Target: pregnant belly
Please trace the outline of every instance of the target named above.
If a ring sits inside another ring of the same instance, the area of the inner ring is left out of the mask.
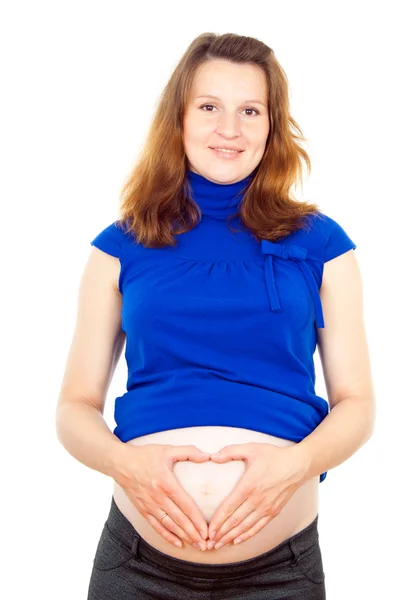
[[[219,549],[200,551],[184,541],[182,548],[177,548],[157,533],[130,501],[121,487],[115,481],[113,494],[117,506],[144,540],[158,550],[168,555],[188,561],[213,564],[218,564],[245,560],[259,555],[273,548],[310,524],[318,513],[318,495],[319,475],[311,479],[298,489],[280,513],[259,532],[241,544],[235,545],[231,542]],[[234,460],[227,463],[220,464],[210,461],[199,464],[188,461],[174,463],[173,471],[180,484],[196,503],[208,524],[218,508],[239,482],[246,469],[246,463],[241,460]],[[255,431],[245,429],[219,426],[200,426],[163,431],[139,437],[127,442],[132,445],[159,444],[194,445],[203,451],[213,453],[230,444],[241,444],[253,442],[274,444],[278,446],[290,446],[294,442]]]

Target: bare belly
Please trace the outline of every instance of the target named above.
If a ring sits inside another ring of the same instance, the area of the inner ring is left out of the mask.
[[[115,482],[113,494],[116,504],[144,540],[163,553],[183,560],[202,563],[216,564],[240,561],[255,557],[273,548],[310,524],[318,513],[318,495],[319,475],[311,479],[298,489],[281,512],[258,533],[237,546],[231,542],[217,550],[212,549],[201,552],[183,540],[183,548],[177,548],[157,533],[130,501],[121,487]],[[188,461],[175,463],[173,469],[180,484],[195,501],[208,524],[219,506],[235,487],[247,468],[243,460],[234,460],[227,463],[220,464],[210,461],[199,464]],[[294,442],[255,431],[240,428],[216,426],[199,426],[158,432],[133,439],[126,443],[134,445],[159,444],[187,445],[191,443],[203,451],[213,453],[228,445],[254,442],[269,443],[279,446],[293,446]]]

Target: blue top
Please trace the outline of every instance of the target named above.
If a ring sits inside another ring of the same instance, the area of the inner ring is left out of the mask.
[[[238,215],[230,223],[238,232],[231,233],[226,217],[238,211],[244,188],[250,182],[252,174],[241,181],[226,185],[212,182],[188,169],[187,174],[195,200],[202,210],[202,220],[191,231],[176,236],[177,247],[144,248],[115,221],[97,235],[90,244],[120,259],[119,289],[122,295],[122,328],[126,334],[125,356],[128,370],[127,392],[115,399],[114,417],[116,424],[114,433],[122,442],[154,432],[194,426],[224,426],[244,428],[299,442],[312,432],[329,412],[328,401],[315,394],[315,374],[313,356],[317,345],[316,328],[325,326],[319,292],[325,263],[356,246],[341,226],[322,212],[309,218],[308,225],[276,243],[266,240],[258,241],[242,227]],[[326,478],[326,472],[320,475],[320,482]]]

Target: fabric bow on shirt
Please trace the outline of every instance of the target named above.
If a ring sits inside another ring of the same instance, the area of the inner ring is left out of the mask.
[[[303,274],[308,286],[313,300],[316,324],[320,328],[324,328],[324,322],[322,306],[319,291],[315,280],[309,266],[305,261],[308,253],[307,249],[303,247],[294,245],[288,246],[266,240],[261,241],[262,252],[266,255],[264,264],[265,280],[270,302],[271,310],[275,312],[282,310],[277,290],[273,267],[273,256],[277,257],[281,259],[293,260],[297,265]]]

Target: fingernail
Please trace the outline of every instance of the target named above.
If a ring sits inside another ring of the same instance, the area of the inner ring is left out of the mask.
[[[216,533],[216,531],[214,530],[210,532],[209,539],[211,539],[211,541],[214,537]]]
[[[205,550],[205,548],[203,544],[199,543],[193,543],[192,545],[197,549],[203,551]]]
[[[224,546],[224,543],[220,542],[219,542],[215,545],[214,549],[216,550]]]
[[[175,540],[174,545],[180,548],[182,547],[182,543],[178,541],[176,541]]]
[[[242,538],[239,538],[235,539],[233,543],[236,544],[238,544],[242,542],[243,541]]]
[[[207,547],[209,550],[213,549],[214,545],[215,545],[215,541],[211,540],[207,543]]]

